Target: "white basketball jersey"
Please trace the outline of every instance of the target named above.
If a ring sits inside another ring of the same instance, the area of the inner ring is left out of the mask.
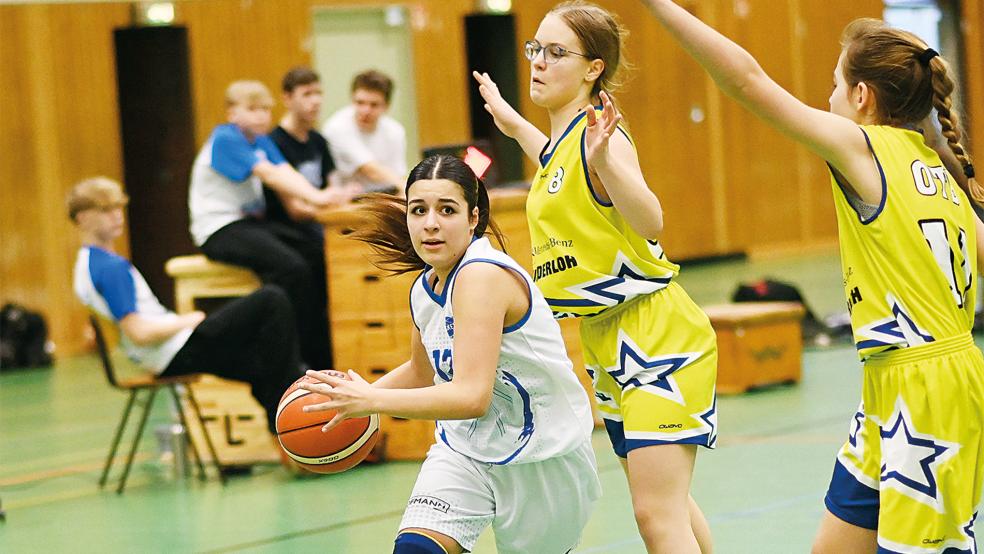
[[[507,464],[540,461],[569,452],[589,440],[593,421],[587,395],[574,374],[559,327],[548,305],[528,274],[509,256],[493,248],[488,239],[482,238],[472,242],[459,264],[452,272],[440,295],[432,289],[433,270],[428,268],[415,280],[410,297],[412,314],[435,373],[435,385],[453,380],[454,355],[453,350],[454,320],[452,302],[456,277],[461,268],[470,263],[490,263],[512,271],[524,279],[530,294],[530,311],[516,324],[504,328],[491,403],[486,415],[478,419],[437,421],[436,438],[455,451],[478,461],[493,464]]]

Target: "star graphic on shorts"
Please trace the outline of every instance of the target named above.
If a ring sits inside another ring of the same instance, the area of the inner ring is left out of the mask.
[[[713,399],[712,406],[704,412],[692,415],[696,419],[701,423],[700,431],[707,430],[708,432],[708,446],[712,448],[716,446],[717,434],[717,418],[716,409],[717,397],[715,393]]]
[[[673,375],[678,370],[698,359],[700,352],[682,353],[651,357],[639,348],[623,330],[618,331],[618,350],[617,367],[605,369],[619,384],[623,390],[639,388],[684,405],[685,401]]]
[[[880,479],[884,486],[894,488],[903,494],[933,507],[939,511],[943,509],[939,489],[937,483],[936,470],[942,463],[954,456],[961,445],[942,440],[934,436],[918,432],[915,427],[908,409],[903,399],[899,395],[892,414],[881,428],[883,464]]]
[[[970,541],[971,547],[970,553],[977,554],[978,550],[976,544],[976,539],[974,527],[975,523],[978,514],[979,513],[975,512],[968,522],[966,526],[962,527],[961,529]]]
[[[852,420],[852,428],[849,435],[849,442],[853,447],[857,448],[858,444],[858,436],[863,426],[865,418],[864,408],[862,402]]]

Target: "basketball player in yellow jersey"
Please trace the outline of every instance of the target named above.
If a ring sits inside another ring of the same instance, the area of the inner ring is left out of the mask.
[[[810,108],[775,84],[748,53],[669,0],[646,0],[655,16],[726,92],[759,117],[824,158],[830,167],[839,229],[844,281],[857,348],[864,365],[862,404],[853,417],[848,441],[839,453],[826,499],[827,510],[812,550],[816,553],[897,552],[901,553],[976,552],[974,524],[984,471],[984,359],[971,338],[976,284],[974,271],[979,271],[982,226],[970,203],[984,200],[970,160],[960,142],[959,125],[951,108],[952,82],[947,64],[918,37],[871,19],[854,21],[845,29],[828,112]],[[945,141],[940,138],[930,117],[934,107]]]
[[[660,203],[645,181],[632,140],[619,124],[621,117],[606,91],[612,89],[620,62],[623,30],[610,13],[594,5],[570,1],[557,6],[546,15],[524,51],[531,64],[530,98],[548,111],[551,123],[550,139],[508,106],[487,74],[474,74],[487,107],[501,131],[517,140],[527,155],[539,165],[526,205],[533,249],[533,277],[557,317],[582,316],[581,335],[586,367],[593,378],[598,404],[615,451],[626,469],[636,520],[649,552],[711,552],[711,535],[703,515],[688,494],[698,446],[713,447],[716,439],[715,383],[717,364],[716,338],[706,316],[673,280],[679,268],[666,258],[658,241],[663,226]]]

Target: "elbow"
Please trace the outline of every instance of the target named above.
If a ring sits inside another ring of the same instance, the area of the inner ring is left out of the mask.
[[[477,419],[485,416],[489,409],[491,404],[491,390],[489,394],[477,395],[464,405],[462,419]]]
[[[658,241],[661,236],[663,229],[662,215],[659,215],[651,221],[647,227],[646,231],[643,235],[647,240],[654,241]]]
[[[718,83],[722,90],[727,96],[739,100],[750,98],[755,95],[755,91],[760,88],[760,84],[771,80],[764,70],[755,59],[745,52],[743,57],[739,58],[736,70],[731,78],[723,82]]]
[[[132,344],[142,347],[151,345],[154,342],[149,335],[150,334],[137,330],[123,330],[123,333]]]
[[[658,241],[663,231],[663,219],[661,210],[658,210],[646,217],[644,221],[641,221],[639,225],[633,225],[634,230],[642,237],[650,241]]]

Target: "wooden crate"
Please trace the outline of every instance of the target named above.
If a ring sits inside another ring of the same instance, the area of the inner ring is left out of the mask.
[[[249,384],[223,379],[205,374],[192,388],[221,465],[246,466],[258,463],[278,462],[280,458],[274,439],[267,429],[266,412],[252,396]],[[190,436],[203,460],[211,460],[200,426],[194,420],[193,412],[186,398],[182,397],[186,413],[192,419],[189,423]]]
[[[717,383],[717,391],[724,394],[744,392],[752,388],[773,384],[798,382],[801,378],[802,354],[801,320],[805,312],[802,304],[787,302],[749,302],[717,305],[704,307],[717,334],[719,360]]]

